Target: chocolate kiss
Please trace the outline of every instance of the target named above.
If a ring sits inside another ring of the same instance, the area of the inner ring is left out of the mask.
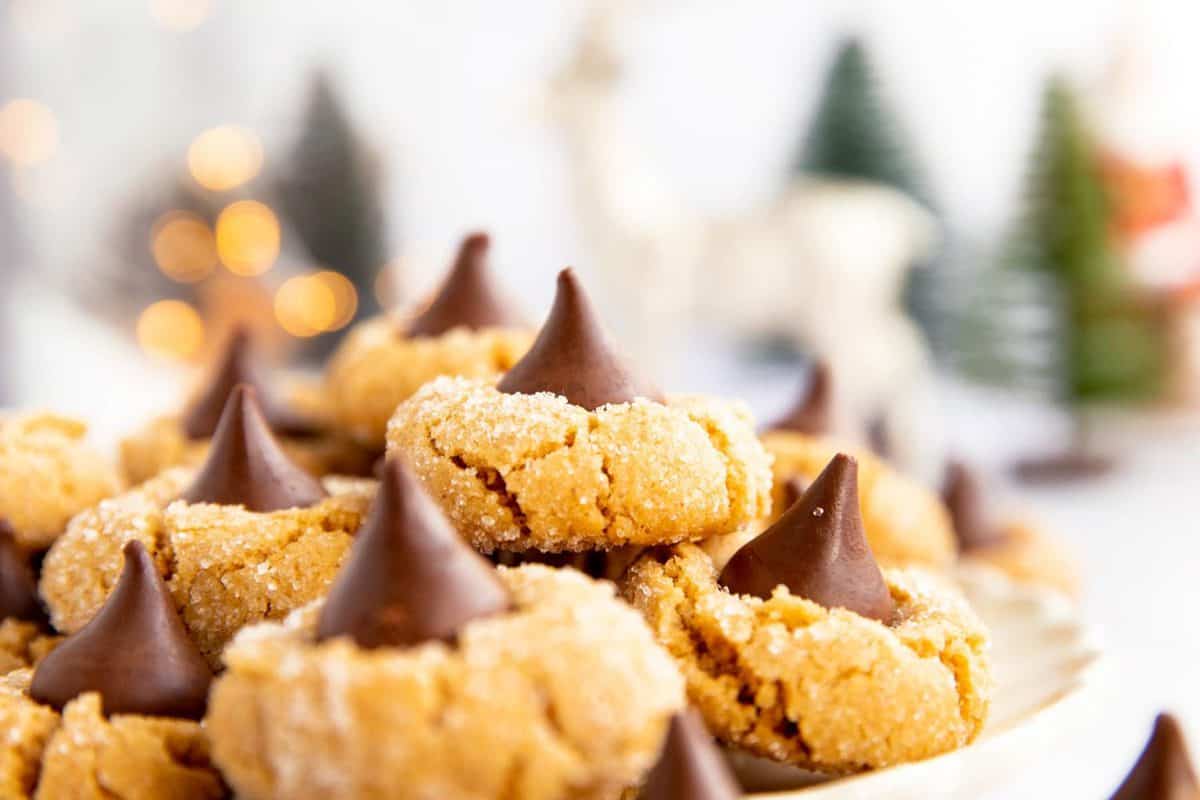
[[[953,527],[961,550],[969,551],[1000,542],[1003,538],[1003,531],[991,522],[988,515],[982,487],[975,473],[961,461],[953,460],[948,463],[942,494],[942,499],[950,514]]]
[[[210,503],[233,506],[240,505],[251,511],[266,512],[289,508],[312,506],[327,495],[318,480],[290,461],[280,448],[269,429],[258,404],[256,393],[252,387],[241,385],[233,389],[212,440],[206,460],[191,485],[180,497],[190,503]]]
[[[317,636],[322,640],[349,634],[362,648],[403,647],[433,640],[452,640],[463,625],[471,620],[503,612],[510,606],[508,592],[491,566],[461,540],[437,506],[398,459],[389,459],[375,501],[355,540],[352,551],[333,584],[318,623]]]
[[[489,327],[523,327],[523,322],[496,287],[487,265],[490,240],[486,233],[474,233],[463,240],[456,260],[438,292],[426,309],[410,323],[406,333],[413,338],[437,336],[459,327],[477,330]]]
[[[37,593],[36,578],[26,555],[16,541],[14,532],[8,520],[0,519],[0,620],[10,617],[41,624],[47,621]]]
[[[1169,714],[1160,714],[1157,718],[1150,738],[1132,770],[1110,800],[1197,800],[1200,796],[1200,782],[1192,765],[1182,730],[1177,720]]]
[[[549,392],[563,396],[572,403],[592,411],[605,404],[630,402],[637,397],[660,399],[658,390],[638,378],[630,367],[617,355],[574,271],[569,268],[559,272],[555,299],[550,314],[530,350],[505,376],[498,384],[499,391],[511,394],[526,394]]]
[[[260,392],[266,416],[273,431],[279,435],[308,436],[317,432],[314,425],[271,401],[260,369],[254,362],[249,332],[243,327],[238,327],[233,331],[204,389],[186,411],[182,423],[185,434],[191,439],[204,439],[213,436],[229,397],[235,387],[244,384],[252,386]]]
[[[895,606],[865,537],[857,486],[857,462],[847,454],[837,454],[798,501],[762,533],[735,553],[720,575],[720,583],[732,592],[768,599],[776,586],[785,585],[791,594],[807,598],[828,608],[846,608],[862,616],[888,622],[894,618]]]
[[[640,795],[641,800],[735,800],[741,796],[741,791],[729,768],[713,742],[698,714],[693,710],[677,713],[670,721],[667,736],[658,761],[648,775]]]
[[[133,540],[124,546],[125,564],[118,583],[93,619],[44,658],[34,673],[30,693],[34,699],[59,709],[83,692],[99,692],[105,714],[135,714],[196,719],[203,717],[213,673],[181,622],[172,599],[143,543]]]
[[[820,435],[830,433],[833,427],[832,416],[833,407],[832,386],[832,371],[827,362],[817,361],[812,367],[808,381],[793,405],[782,417],[771,424],[768,429],[794,432],[811,435]]]

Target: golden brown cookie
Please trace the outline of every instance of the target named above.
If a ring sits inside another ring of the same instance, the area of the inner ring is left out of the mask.
[[[47,413],[11,415],[0,420],[0,517],[8,520],[14,530],[17,542],[26,549],[35,550],[47,548],[75,513],[119,491],[120,485],[115,468],[84,442],[88,427],[83,422]]]
[[[248,623],[280,618],[322,594],[342,561],[370,499],[373,481],[331,478],[323,480],[330,496],[312,506],[264,512],[206,503],[192,504],[176,499],[193,480],[195,469],[173,468],[137,488],[79,514],[44,560],[40,589],[56,629],[70,634],[80,629],[101,606],[122,570],[122,546],[132,538],[141,541],[153,556],[176,601],[182,619],[211,664],[218,664],[221,650],[237,630]]]
[[[499,571],[515,605],[509,612],[468,622],[454,644],[431,642],[405,649],[362,650],[347,636],[314,643],[319,602],[294,613],[282,624],[264,624],[243,630],[226,652],[227,670],[213,688],[206,725],[214,742],[214,759],[240,796],[253,800],[272,798],[437,798],[448,800],[506,797],[540,800],[615,798],[653,763],[669,717],[683,705],[683,686],[677,670],[635,613],[614,597],[612,584],[593,581],[574,571],[531,565]]]
[[[398,408],[389,426],[389,453],[403,456],[464,537],[481,551],[505,550],[575,551],[697,540],[732,531],[768,510],[771,461],[754,435],[752,418],[743,405],[698,397],[674,397],[664,404],[645,400],[602,406],[593,412],[550,394],[503,394],[486,381],[443,377],[427,385]]]
[[[18,669],[34,666],[61,641],[61,637],[47,633],[34,623],[11,618],[0,621],[0,675]]]
[[[690,700],[701,710],[712,733],[723,741],[765,757],[827,772],[852,772],[926,758],[965,745],[977,736],[987,715],[991,686],[987,632],[964,601],[940,578],[914,570],[887,570],[884,575],[899,616],[886,625],[840,608],[830,610],[778,587],[769,599],[733,594],[719,586],[712,560],[696,546],[685,544],[650,552],[631,567],[623,582],[622,596],[644,614],[659,641],[671,652],[686,678]]]
[[[532,340],[532,333],[524,329],[490,328],[475,331],[461,326],[439,336],[408,338],[395,318],[382,316],[362,323],[349,333],[329,363],[325,383],[334,422],[339,429],[366,447],[380,450],[384,448],[387,423],[397,406],[423,385],[439,376],[492,377],[507,370],[521,358]]]
[[[937,494],[895,470],[871,452],[855,448],[848,448],[858,461],[861,508],[869,544],[876,558],[884,565],[918,565],[941,569],[949,567],[956,557],[956,542],[949,517]],[[845,449],[834,439],[784,431],[771,431],[762,435],[763,446],[774,456],[773,520],[786,510],[787,481],[797,476],[812,482],[836,453]]]
[[[115,715],[108,719],[102,716],[100,698],[95,694],[83,695],[66,706],[61,716],[49,707],[37,703],[28,696],[30,670],[18,670],[7,675],[0,684],[0,728],[7,734],[0,741],[0,796],[13,800],[159,800],[166,797],[181,800],[215,800],[226,796],[222,781],[210,762],[208,742],[200,725],[191,721],[133,715]]]
[[[1071,597],[1079,598],[1081,588],[1081,581],[1077,562],[1073,555],[1059,542],[1034,525],[1019,521],[1009,521],[1000,525],[1000,535],[996,540],[963,552],[962,561],[967,564],[980,563],[1000,570],[1016,581],[1055,589]]]
[[[189,439],[178,416],[165,416],[153,420],[140,430],[120,442],[120,458],[122,470],[128,485],[137,485],[174,466],[200,464],[209,452],[210,438]],[[333,474],[352,475],[368,475],[376,455],[348,438],[335,433],[315,433],[310,436],[278,436],[280,446],[295,463],[318,477]]]

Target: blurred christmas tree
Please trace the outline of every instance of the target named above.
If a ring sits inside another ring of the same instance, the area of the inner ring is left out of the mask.
[[[937,208],[921,170],[912,154],[901,124],[885,101],[864,44],[853,36],[841,44],[827,75],[812,123],[794,163],[796,173],[881,183],[907,194],[936,215]],[[939,269],[942,252],[910,271],[905,289],[905,306],[937,350],[946,337],[944,321],[947,315],[939,285]]]
[[[349,279],[357,292],[358,303],[354,319],[378,312],[374,283],[388,256],[388,240],[381,199],[378,167],[360,141],[328,74],[319,71],[312,80],[303,128],[283,176],[275,182],[281,208],[311,258],[323,269],[335,270]],[[335,348],[338,336],[326,334],[313,337],[305,353],[314,358],[322,358]]]
[[[1051,386],[1058,400],[1074,413],[1074,438],[1065,454],[1023,463],[1018,469],[1029,478],[1060,477],[1102,469],[1106,461],[1090,452],[1083,411],[1088,405],[1129,403],[1156,398],[1161,388],[1166,344],[1156,308],[1134,284],[1113,238],[1113,204],[1105,186],[1093,138],[1074,92],[1062,78],[1053,78],[1044,91],[1040,132],[1033,152],[1023,212],[992,273],[982,277],[981,287],[1010,287],[1006,296],[981,295],[967,332],[975,346],[968,362],[977,376],[996,383],[1025,388]],[[1021,307],[1014,307],[1012,287],[1021,285],[1023,270],[1027,287],[1038,287],[1040,296],[1024,291]]]

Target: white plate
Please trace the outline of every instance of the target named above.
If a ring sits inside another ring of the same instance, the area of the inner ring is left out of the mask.
[[[921,762],[831,781],[807,772],[739,754],[729,755],[750,797],[759,800],[852,800],[886,798],[893,800],[976,797],[1000,785],[1023,764],[1053,752],[1053,744],[1083,728],[1099,705],[1095,700],[1103,670],[1098,636],[1082,622],[1073,602],[1056,593],[1014,583],[1003,574],[983,566],[961,567],[959,575],[965,592],[992,632],[992,655],[997,684],[989,720],[980,738],[970,747]]]

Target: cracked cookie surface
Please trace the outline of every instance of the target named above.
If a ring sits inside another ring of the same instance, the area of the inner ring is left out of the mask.
[[[874,454],[860,448],[848,447],[835,439],[813,436],[787,431],[770,431],[761,436],[764,446],[774,457],[774,483],[771,521],[783,513],[787,482],[798,475],[806,482],[813,481],[838,452],[851,453],[858,462],[860,505],[868,542],[876,559],[883,565],[913,565],[944,569],[952,565],[956,557],[956,541],[949,515],[937,494],[901,473]]]
[[[701,710],[712,733],[725,742],[761,756],[817,770],[838,773],[858,771],[927,758],[963,746],[975,738],[985,721],[992,687],[986,630],[954,590],[942,578],[912,570],[885,570],[884,575],[900,616],[890,627],[841,608],[830,610],[778,588],[769,600],[732,594],[720,587],[710,558],[697,547],[686,544],[651,552],[634,564],[623,579],[622,596],[643,613],[659,641],[673,654],[687,681],[689,699]]]
[[[533,340],[532,332],[518,329],[488,328],[476,331],[460,327],[436,337],[409,338],[402,333],[395,319],[382,316],[361,323],[346,338],[329,363],[325,383],[329,411],[338,428],[366,446],[379,450],[384,448],[387,423],[397,405],[418,390],[421,386],[439,376],[490,377],[506,371],[521,358]]]
[[[68,703],[61,715],[28,697],[31,670],[23,669],[9,673],[0,682],[0,727],[7,735],[0,739],[0,796],[14,800],[157,800],[174,797],[178,800],[214,800],[225,797],[224,785],[210,761],[208,743],[200,724],[191,721],[133,715],[102,716],[100,696],[90,692]]]
[[[132,538],[142,542],[154,559],[171,592],[183,622],[210,663],[217,667],[222,648],[243,625],[267,619],[278,619],[324,593],[341,564],[368,505],[375,482],[328,477],[324,482],[330,496],[313,506],[258,514],[239,507],[187,503],[175,499],[195,475],[191,468],[173,468],[137,488],[79,514],[45,558],[39,590],[47,604],[56,630],[75,633],[92,618],[116,583],[123,565],[122,546]]]
[[[410,648],[360,649],[346,636],[315,644],[314,633],[320,601],[293,614],[282,624],[264,624],[244,630],[226,652],[227,669],[214,686],[205,723],[213,738],[215,760],[239,794],[249,800],[389,797],[398,800],[598,800],[617,797],[653,763],[669,718],[683,703],[683,683],[671,660],[633,610],[615,598],[612,584],[594,581],[574,571],[531,565],[498,569],[515,605],[510,612],[468,622],[452,645],[434,641]]]
[[[463,536],[484,553],[498,550],[580,551],[703,539],[732,531],[767,511],[771,481],[770,459],[753,433],[753,422],[745,406],[698,397],[674,397],[666,405],[646,400],[603,406],[592,413],[552,394],[503,394],[484,381],[443,377],[428,384],[398,408],[389,425],[389,453],[402,455]]]
[[[46,633],[36,624],[12,618],[7,618],[0,622],[0,675],[22,668],[33,667],[61,641],[62,637]]]
[[[75,513],[119,491],[120,485],[115,468],[85,442],[87,426],[80,421],[47,413],[31,413],[0,418],[0,517],[7,519],[14,529],[17,542],[26,549],[35,550],[48,547]]]
[[[193,440],[187,437],[178,417],[168,416],[156,419],[120,442],[120,464],[124,476],[129,485],[137,485],[174,466],[201,464],[208,453],[210,439]],[[309,437],[278,436],[278,441],[284,452],[299,466],[318,477],[333,474],[365,475],[369,473],[375,455],[348,438],[328,432]]]

